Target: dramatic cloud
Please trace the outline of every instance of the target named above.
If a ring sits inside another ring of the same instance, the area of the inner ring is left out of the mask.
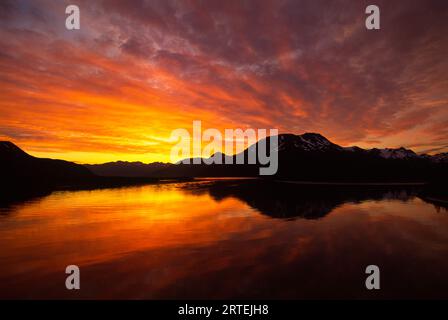
[[[448,4],[445,0],[375,1],[381,10],[381,30],[369,31],[364,26],[366,1],[283,0],[131,1],[112,0],[96,1],[77,1],[81,11],[81,30],[71,31],[65,29],[65,8],[71,1],[21,1],[1,1],[0,13],[0,138],[14,141],[32,154],[86,162],[117,160],[168,161],[170,146],[168,142],[171,131],[177,128],[190,128],[193,120],[202,120],[204,127],[225,128],[279,128],[280,132],[302,133],[306,131],[318,132],[343,145],[355,144],[365,147],[410,147],[417,151],[439,152],[448,150]]]

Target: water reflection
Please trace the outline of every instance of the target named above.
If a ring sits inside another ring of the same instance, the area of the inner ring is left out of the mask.
[[[101,190],[61,192],[4,206],[0,222],[0,297],[5,298],[315,298],[447,298],[448,280],[448,216],[444,208],[439,213],[433,205],[422,200],[420,188],[349,187],[297,186],[253,180],[203,180],[199,181]],[[365,266],[376,263],[381,267],[383,286],[380,292],[369,292],[364,289]],[[79,265],[82,273],[81,291],[65,291],[65,265]]]
[[[253,208],[265,215],[275,218],[292,219],[296,218],[315,219],[323,218],[336,208],[345,203],[360,203],[367,200],[379,201],[384,200],[392,200],[409,201],[422,193],[424,186],[409,186],[365,185],[341,185],[297,184],[279,181],[251,180],[209,180],[205,179],[201,183],[187,184],[184,188],[194,194],[208,193],[214,200],[219,201],[226,198],[235,198],[243,201]],[[443,208],[444,204],[439,202],[438,206]]]

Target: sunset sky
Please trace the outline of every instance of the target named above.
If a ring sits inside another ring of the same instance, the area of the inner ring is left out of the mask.
[[[49,1],[0,1],[0,140],[10,140],[34,156],[56,158],[85,163],[99,163],[118,160],[150,162],[169,161],[171,145],[169,140],[172,130],[179,128],[191,129],[193,120],[201,120],[204,128],[278,128],[280,133],[318,132],[342,146],[356,145],[366,148],[403,146],[419,152],[448,152],[448,0],[397,1],[245,0],[171,1],[161,0]],[[381,8],[381,30],[368,31],[365,27],[365,7],[374,3]],[[65,6],[77,4],[81,12],[81,29],[70,31],[65,28]]]

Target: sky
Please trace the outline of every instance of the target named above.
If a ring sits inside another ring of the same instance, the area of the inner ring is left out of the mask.
[[[87,1],[1,0],[0,5],[0,140],[9,140],[34,156],[63,159],[83,163],[99,163],[116,160],[149,162],[170,160],[171,132],[179,128],[191,129],[193,120],[201,120],[203,128],[215,128],[222,131],[226,128],[276,128],[282,133],[318,132],[341,146],[357,145],[364,148],[403,147],[432,154],[448,150],[448,0],[375,1],[329,0],[230,0],[178,1],[110,0]],[[81,17],[81,30],[67,30],[65,8],[70,4],[79,5]],[[370,3],[380,7],[380,30],[367,30],[365,9]]]

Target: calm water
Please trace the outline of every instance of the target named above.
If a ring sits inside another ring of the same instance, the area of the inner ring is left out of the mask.
[[[448,298],[448,212],[420,199],[416,190],[370,188],[310,187],[268,183],[251,180],[204,180],[200,181],[89,191],[59,192],[1,208],[0,214],[0,298],[275,298]],[[365,289],[365,267],[372,263],[381,268],[381,290],[373,292]],[[81,268],[81,291],[65,290],[65,267],[72,263]]]

